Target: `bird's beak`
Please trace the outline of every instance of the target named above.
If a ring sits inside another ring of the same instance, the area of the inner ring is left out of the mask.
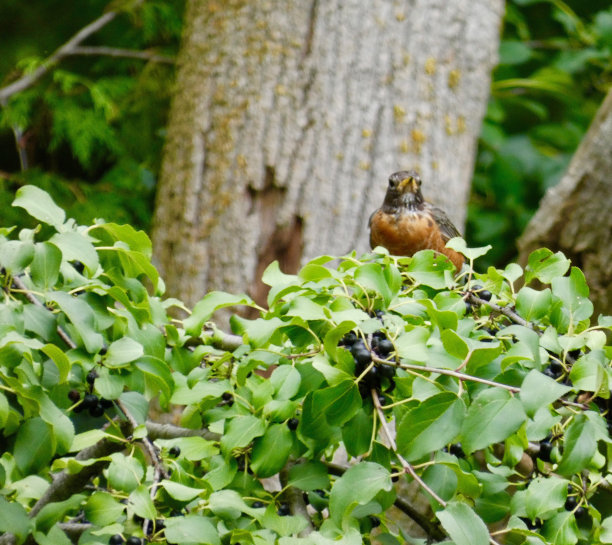
[[[418,186],[416,179],[412,177],[409,177],[402,180],[398,187],[403,194],[407,190],[412,193],[416,193]]]

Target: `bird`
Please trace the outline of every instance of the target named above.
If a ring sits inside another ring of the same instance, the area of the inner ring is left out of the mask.
[[[385,247],[391,254],[401,256],[411,256],[420,250],[431,249],[445,255],[459,271],[464,263],[464,257],[459,253],[445,246],[448,240],[461,235],[445,212],[425,200],[421,191],[422,180],[415,170],[403,170],[394,173],[389,177],[387,190],[382,206],[372,213],[369,219],[370,243],[372,249],[378,246]]]

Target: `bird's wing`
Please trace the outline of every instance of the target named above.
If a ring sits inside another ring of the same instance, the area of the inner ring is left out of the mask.
[[[454,237],[462,236],[443,210],[434,206],[431,206],[430,210],[433,217],[439,227],[445,242]]]

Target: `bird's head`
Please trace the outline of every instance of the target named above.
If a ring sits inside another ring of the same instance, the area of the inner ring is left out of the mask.
[[[407,171],[401,171],[393,173],[389,178],[388,186],[385,201],[386,204],[397,206],[415,207],[422,203],[424,200],[420,189],[422,182],[417,172],[412,169]]]

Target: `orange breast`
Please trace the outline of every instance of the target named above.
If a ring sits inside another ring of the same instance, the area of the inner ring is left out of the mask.
[[[446,243],[435,220],[426,212],[405,212],[397,215],[385,213],[379,209],[372,217],[370,227],[370,247],[383,246],[393,255],[411,256],[418,251],[425,249],[431,249],[446,255],[459,271],[464,260],[462,255],[445,247]]]

